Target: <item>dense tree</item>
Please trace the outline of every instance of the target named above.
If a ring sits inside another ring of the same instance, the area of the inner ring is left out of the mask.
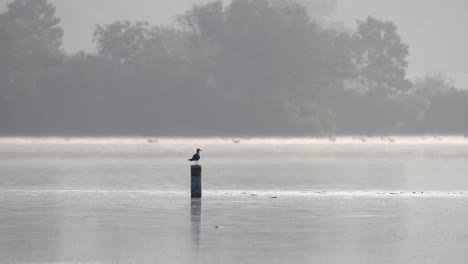
[[[273,3],[277,5],[282,5],[286,4],[287,5],[300,3],[298,4],[302,5],[307,8],[307,10],[310,16],[317,17],[321,18],[321,17],[331,15],[335,9],[337,4],[337,0],[282,0],[272,0],[272,4]]]
[[[415,81],[414,88],[406,78],[408,47],[401,39],[392,23],[370,18],[359,23],[355,34],[329,29],[310,16],[312,10],[295,0],[234,0],[228,3],[220,1],[195,6],[177,19],[175,27],[154,26],[144,22],[119,21],[106,25],[96,26],[94,37],[97,53],[64,54],[61,49],[62,33],[54,7],[45,0],[15,0],[0,17],[0,134],[56,135],[160,135],[171,136],[270,135],[295,135],[417,133],[443,133],[468,132],[468,92],[458,89],[442,74],[429,75]],[[326,1],[318,0],[311,3],[319,4]]]
[[[435,131],[439,133],[446,132],[452,133],[461,132],[468,134],[468,119],[466,119],[466,115],[468,112],[468,92],[455,88],[453,81],[443,74],[441,73],[435,73],[426,75],[416,80],[412,93],[420,98],[425,98],[429,102],[425,113],[425,117],[422,121],[421,127],[423,131],[426,130]]]
[[[446,76],[442,73],[435,73],[433,74],[428,74],[424,76],[419,78],[414,82],[414,86],[412,90],[415,94],[420,94],[431,97],[438,97],[448,93],[456,89],[454,86],[453,81]]]
[[[106,58],[107,59],[121,63],[125,63],[134,61],[140,59],[144,54],[148,40],[151,38],[151,30],[148,23],[140,22],[132,23],[128,21],[123,22],[118,22],[105,26],[97,26],[94,35],[94,41],[96,44],[98,50],[98,54]]]
[[[63,30],[59,27],[60,20],[55,15],[55,7],[44,0],[16,0],[8,4],[8,10],[0,15],[0,87],[2,95],[2,112],[9,113],[15,117],[16,121],[5,117],[8,130],[13,122],[17,124],[26,123],[36,123],[32,117],[37,111],[37,107],[41,103],[42,91],[39,86],[39,82],[42,75],[47,69],[60,63],[62,54],[61,49]]]
[[[294,116],[305,119],[297,124],[303,123],[315,116],[314,122],[319,124],[320,129],[314,129],[309,132],[319,132],[324,127],[334,127],[326,125],[321,126],[320,121],[331,117],[330,115],[322,116],[323,111],[312,112],[309,104],[318,104],[319,94],[326,94],[330,89],[337,88],[349,74],[350,58],[349,47],[341,45],[347,41],[346,34],[323,29],[310,18],[305,7],[292,1],[279,4],[275,1],[259,0],[238,0],[225,7],[220,0],[204,6],[197,6],[182,18],[183,23],[193,33],[195,43],[208,43],[215,52],[212,58],[215,64],[213,79],[231,98],[245,97],[256,102],[261,102],[265,105],[277,101],[277,106],[293,104],[296,108],[280,107],[272,108],[267,117],[260,114],[250,116],[260,119],[256,123],[266,127],[270,127],[277,123],[279,127],[286,121],[278,121],[283,117],[289,119]],[[288,113],[280,112],[295,109]]]
[[[432,97],[430,106],[426,113],[426,117],[422,125],[422,131],[432,131],[436,133],[463,133],[468,137],[468,121],[467,117],[468,111],[468,92],[464,90],[451,89],[445,93],[435,97]]]
[[[408,91],[412,84],[406,79],[406,69],[408,65],[406,58],[409,54],[409,48],[407,44],[403,43],[397,32],[397,27],[392,23],[378,20],[372,17],[368,17],[366,21],[359,21],[357,31],[353,37],[353,42],[354,58],[360,74],[361,87],[370,92],[385,95],[390,95]]]

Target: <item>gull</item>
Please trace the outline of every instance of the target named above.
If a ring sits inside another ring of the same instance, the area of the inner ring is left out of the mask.
[[[191,159],[188,159],[188,161],[192,161],[196,163],[195,164],[199,165],[198,164],[199,159],[200,161],[200,153],[202,150],[198,148],[197,148],[196,152]]]

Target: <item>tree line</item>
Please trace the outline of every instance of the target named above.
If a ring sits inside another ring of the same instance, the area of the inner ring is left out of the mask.
[[[227,4],[220,1],[195,6],[177,17],[175,26],[151,25],[146,22],[117,21],[111,24],[96,26],[93,37],[96,53],[65,54],[62,45],[63,31],[53,5],[46,0],[13,0],[0,16],[0,134],[7,135],[133,136],[138,135],[182,136],[297,136],[343,134],[383,134],[468,133],[468,92],[454,87],[443,74],[431,74],[412,82],[406,76],[409,47],[401,38],[394,23],[370,17],[358,22],[354,32],[327,27],[318,22],[303,5],[295,1],[255,0],[234,0]]]

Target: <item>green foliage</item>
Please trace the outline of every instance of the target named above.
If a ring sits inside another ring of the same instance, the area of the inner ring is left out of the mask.
[[[260,102],[266,97],[283,98],[299,109],[305,109],[319,99],[318,94],[325,94],[340,86],[346,77],[350,75],[351,63],[350,49],[343,43],[349,43],[349,38],[345,34],[323,29],[311,20],[305,7],[294,2],[283,2],[279,4],[264,0],[260,1],[238,0],[225,7],[220,0],[204,6],[196,6],[184,16],[178,18],[193,36],[191,46],[198,48],[209,45],[215,53],[211,55],[212,64],[216,65],[212,73],[213,81],[223,89],[223,93],[235,97],[247,96]],[[289,121],[295,124],[288,126],[296,131],[309,131],[309,133],[318,133],[323,130],[333,130],[333,125],[329,124],[323,129],[314,111],[292,111],[284,110],[289,117]],[[265,112],[265,119],[272,112]],[[307,127],[307,123],[314,124]]]
[[[298,1],[292,0],[272,0],[272,3],[276,5],[285,5],[283,4],[290,5],[296,5],[298,4],[303,6],[307,8],[307,10],[310,15],[310,16],[319,17],[327,16],[331,14],[332,14],[335,9],[337,4],[337,0],[296,0]]]
[[[144,135],[190,136],[211,135],[301,135],[416,133],[459,133],[468,131],[468,92],[455,89],[449,80],[441,74],[429,75],[415,81],[414,88],[406,78],[408,47],[401,39],[394,24],[372,18],[359,22],[355,34],[325,28],[316,22],[313,5],[321,15],[327,12],[319,8],[325,1],[312,1],[306,6],[294,0],[234,0],[228,4],[218,1],[196,6],[179,17],[175,27],[154,26],[144,22],[118,21],[108,25],[97,26],[93,36],[97,53],[65,55],[61,50],[62,32],[54,7],[45,0],[14,0],[5,13],[0,14],[0,134]]]
[[[8,131],[14,128],[13,123],[24,129],[28,127],[38,125],[34,117],[39,114],[37,109],[43,98],[43,92],[40,86],[41,79],[49,69],[60,64],[62,56],[61,46],[63,32],[59,25],[60,21],[55,15],[55,7],[44,0],[15,0],[8,4],[7,12],[0,14],[0,106],[1,118]]]
[[[11,83],[18,81],[30,72],[37,70],[41,67],[53,66],[58,62],[61,51],[62,38],[63,32],[59,25],[60,21],[55,15],[55,8],[44,0],[17,0],[9,3],[7,12],[0,14],[0,55],[3,59],[1,62],[3,72]]]
[[[8,32],[12,33],[12,37],[16,37],[17,43],[22,49],[28,48],[32,51],[40,49],[44,49],[56,53],[60,52],[62,41],[63,31],[59,25],[60,19],[55,16],[55,7],[47,2],[47,0],[16,0],[8,4],[8,11],[2,15],[2,25],[6,27]]]
[[[431,104],[426,114],[426,118],[421,126],[424,131],[434,131],[438,133],[463,133],[468,134],[468,119],[466,118],[468,113],[468,92],[464,90],[458,90],[452,89],[438,96],[431,98]]]
[[[439,97],[450,92],[455,89],[452,81],[442,73],[435,73],[433,74],[429,74],[419,78],[415,81],[413,91],[414,93],[423,95],[431,97]]]
[[[98,54],[110,60],[121,63],[131,62],[139,59],[145,52],[146,47],[152,33],[148,23],[144,22],[140,22],[132,23],[128,21],[123,22],[118,22],[105,26],[97,26],[94,35],[94,42],[96,43]]]
[[[357,31],[353,37],[353,48],[355,61],[359,71],[361,80],[369,92],[385,95],[390,95],[408,91],[412,84],[406,79],[406,69],[408,65],[406,58],[409,54],[409,49],[408,45],[403,43],[397,32],[397,27],[392,23],[378,20],[372,17],[368,17],[366,21],[359,21]]]

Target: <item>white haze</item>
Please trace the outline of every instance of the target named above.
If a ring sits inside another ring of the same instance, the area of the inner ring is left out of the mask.
[[[333,0],[337,2],[335,12],[328,18],[335,21],[342,21],[346,27],[354,27],[356,21],[371,15],[381,19],[389,20],[395,22],[404,41],[410,44],[409,73],[410,77],[414,78],[426,73],[444,72],[455,81],[455,85],[462,88],[468,88],[468,40],[465,27],[468,23],[468,18],[465,14],[465,10],[468,10],[468,1],[463,0]],[[65,32],[64,46],[66,51],[72,53],[80,50],[93,51],[92,38],[92,33],[96,24],[107,24],[119,20],[139,20],[148,21],[154,24],[172,24],[176,15],[181,14],[196,3],[210,2],[207,0],[179,0],[173,1],[155,0],[51,0],[57,7]],[[309,5],[312,12],[319,12],[320,8],[314,8],[314,3],[326,0],[299,0]],[[7,0],[0,0],[2,10]]]

